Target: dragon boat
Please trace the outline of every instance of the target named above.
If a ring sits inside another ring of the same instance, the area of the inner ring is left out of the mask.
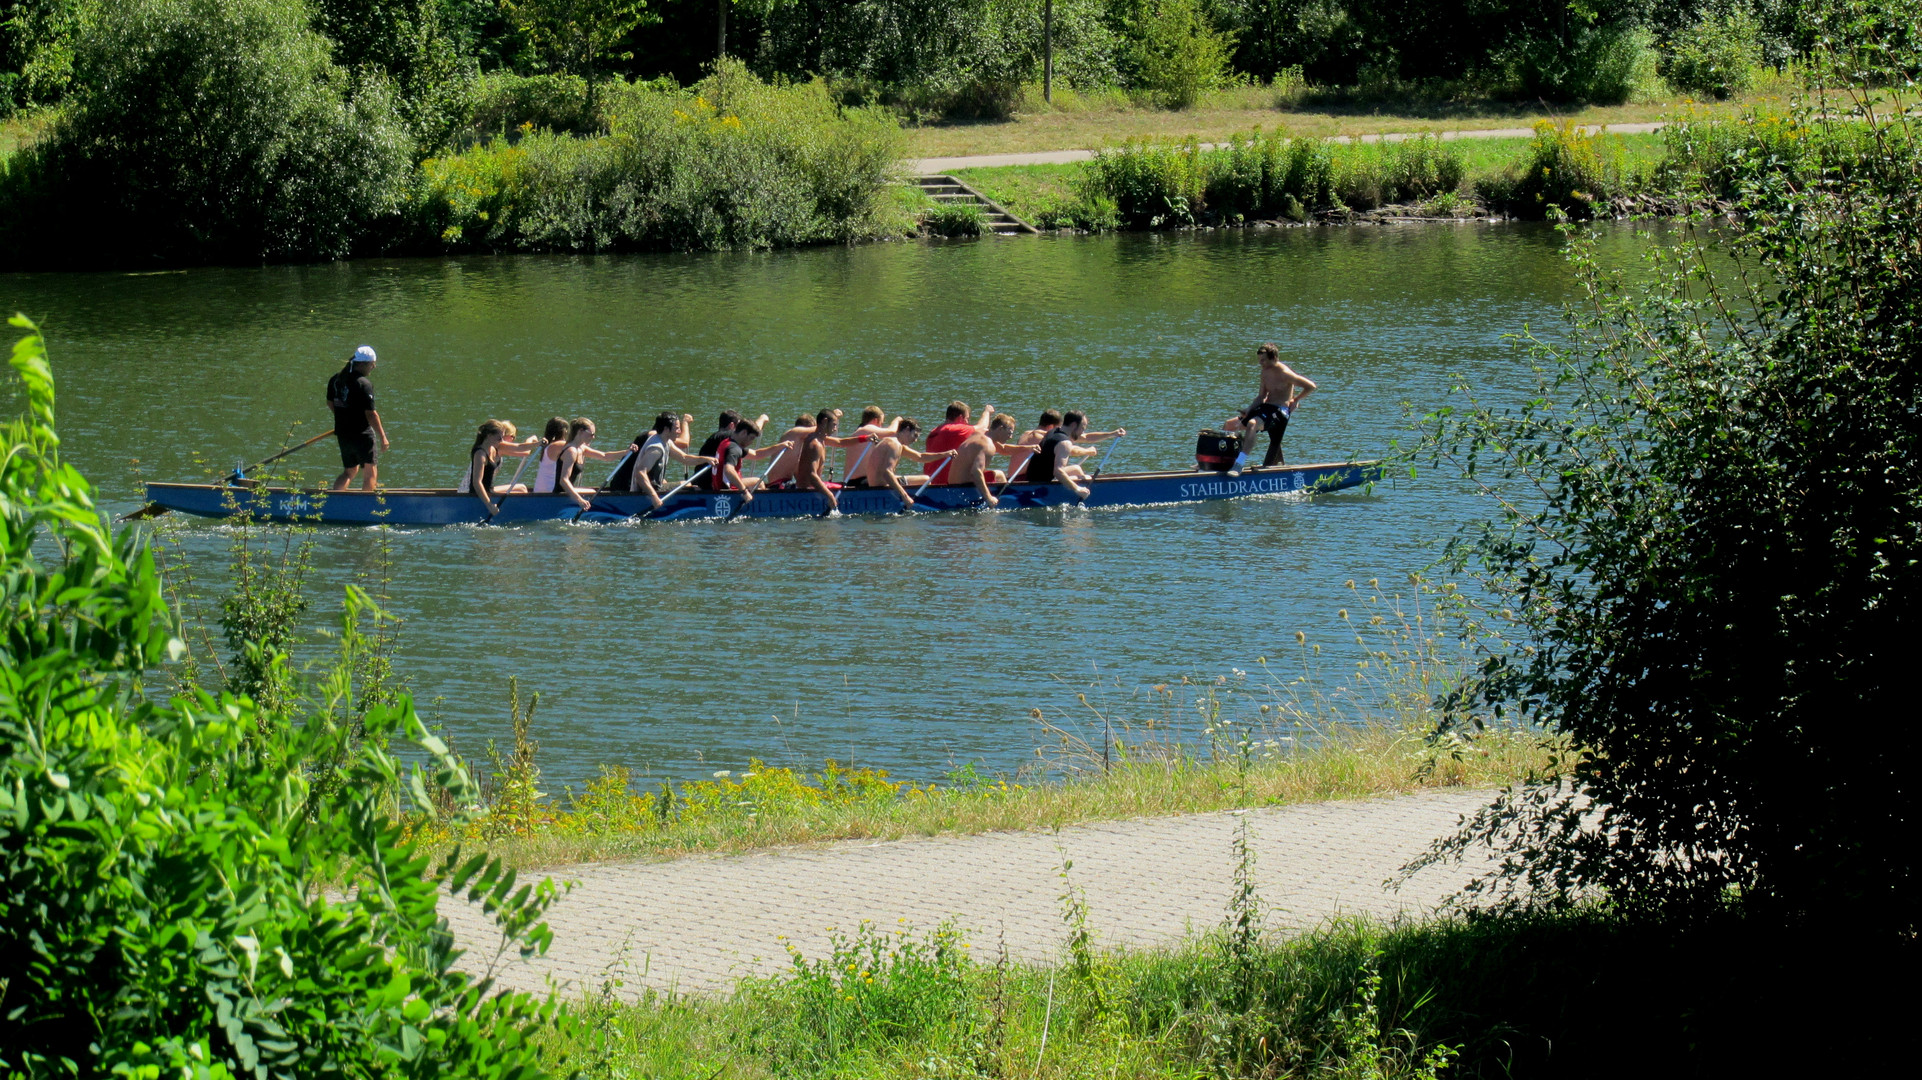
[[[498,513],[490,519],[475,496],[450,489],[393,488],[374,491],[289,488],[241,482],[218,484],[146,483],[150,507],[204,517],[311,524],[427,526],[573,521],[609,524],[627,521],[821,517],[829,510],[825,498],[816,493],[777,489],[745,502],[738,491],[711,492],[688,487],[669,497],[657,511],[640,493],[597,493],[584,512],[565,494],[497,494]],[[1310,492],[1328,492],[1360,486],[1379,478],[1379,461],[1254,468],[1239,475],[1203,471],[1170,471],[1098,476],[1086,483],[1091,492],[1084,501],[1062,484],[1017,482],[997,491],[1000,511],[1082,505],[1093,508],[1161,505]],[[933,485],[916,495],[915,512],[948,512],[981,509],[986,503],[973,485]],[[889,489],[846,488],[836,491],[844,515],[886,515],[904,512],[900,499]]]

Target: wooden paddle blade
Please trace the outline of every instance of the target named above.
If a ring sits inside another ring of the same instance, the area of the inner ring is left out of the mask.
[[[141,508],[122,515],[116,519],[122,522],[144,520],[171,512],[171,509],[156,502],[151,502]]]

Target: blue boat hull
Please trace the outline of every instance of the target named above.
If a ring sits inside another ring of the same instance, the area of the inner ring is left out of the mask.
[[[249,517],[254,520],[298,523],[425,526],[583,520],[608,523],[638,519],[669,520],[818,517],[827,511],[826,499],[814,492],[772,491],[744,504],[739,493],[710,493],[686,489],[652,512],[645,495],[627,493],[595,495],[586,514],[565,494],[514,494],[497,496],[498,514],[489,520],[477,498],[445,489],[393,489],[376,492],[150,483],[146,485],[149,501],[170,510],[211,518]],[[1080,503],[1064,485],[1016,483],[1000,495],[1000,510],[1080,505],[1098,507],[1154,505],[1353,488],[1378,478],[1378,462],[1280,467],[1250,471],[1238,477],[1199,472],[1161,472],[1103,477],[1092,481],[1090,498]],[[937,512],[980,508],[985,504],[973,485],[928,487],[916,500],[916,511]],[[900,499],[888,490],[849,489],[838,493],[844,514],[894,514],[903,511]]]

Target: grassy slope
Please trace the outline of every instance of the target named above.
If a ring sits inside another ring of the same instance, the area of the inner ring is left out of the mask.
[[[736,790],[713,803],[721,807],[751,806],[746,812],[688,811],[661,823],[649,804],[613,814],[547,811],[508,835],[460,837],[464,849],[487,848],[526,868],[581,861],[742,851],[845,839],[888,839],[1053,827],[1080,822],[1404,793],[1432,787],[1498,788],[1547,765],[1547,752],[1538,736],[1491,734],[1439,753],[1426,744],[1421,730],[1372,725],[1282,757],[1250,764],[1155,760],[1124,763],[1105,776],[1097,772],[1085,779],[1025,786],[991,782],[973,788],[905,789],[891,797],[831,798],[797,789],[785,771],[762,769],[766,786]],[[457,837],[430,835],[423,838],[438,849]]]
[[[1063,91],[1052,109],[1035,102],[1006,121],[930,124],[908,128],[908,154],[914,158],[1098,148],[1130,137],[1194,137],[1213,142],[1256,128],[1284,128],[1291,134],[1317,137],[1395,132],[1449,131],[1528,127],[1540,119],[1572,120],[1585,124],[1616,124],[1660,121],[1686,104],[1702,115],[1736,115],[1745,108],[1785,98],[1792,86],[1784,80],[1766,79],[1756,91],[1721,102],[1697,105],[1680,95],[1646,103],[1562,109],[1507,103],[1423,103],[1397,102],[1280,105],[1272,92],[1259,87],[1232,89],[1205,96],[1193,109],[1177,111],[1135,105],[1120,95],[1102,95],[1084,99]]]

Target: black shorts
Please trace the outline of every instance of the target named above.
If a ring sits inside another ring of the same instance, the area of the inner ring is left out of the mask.
[[[1289,416],[1273,403],[1263,403],[1251,407],[1241,415],[1241,421],[1245,425],[1251,420],[1262,420],[1264,430],[1275,431],[1285,429]]]
[[[362,465],[375,465],[377,461],[377,449],[375,436],[370,434],[337,436],[343,468],[350,468]]]

